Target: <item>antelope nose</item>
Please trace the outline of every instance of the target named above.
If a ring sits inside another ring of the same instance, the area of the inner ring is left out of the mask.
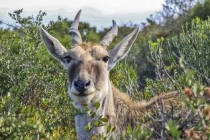
[[[89,80],[76,80],[78,81],[74,81],[74,85],[76,90],[82,93],[86,91],[89,87],[91,83]]]

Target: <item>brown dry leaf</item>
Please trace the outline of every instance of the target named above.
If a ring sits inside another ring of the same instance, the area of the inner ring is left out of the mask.
[[[206,138],[201,134],[195,131],[194,128],[192,128],[184,130],[185,137],[186,139],[199,140],[206,140]]]
[[[210,106],[208,105],[206,105],[203,110],[204,115],[209,118],[210,118]]]
[[[187,88],[186,89],[185,87],[184,92],[189,98],[191,100],[194,94],[192,90],[193,89]]]
[[[209,98],[210,98],[210,87],[206,87],[204,90],[204,94],[203,95]]]

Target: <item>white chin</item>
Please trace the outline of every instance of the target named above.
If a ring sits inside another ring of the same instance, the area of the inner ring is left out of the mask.
[[[73,101],[73,105],[77,108],[81,108],[81,106],[85,106],[89,105],[91,101],[95,94],[94,92],[90,94],[85,94],[84,96],[80,96],[78,91],[76,91],[74,87],[70,88],[69,86],[68,91],[69,95]]]
[[[100,102],[100,100],[104,98],[104,96],[101,91],[95,91],[95,90],[93,87],[91,90],[91,88],[87,91],[89,92],[84,95],[85,96],[80,96],[78,91],[75,90],[74,86],[71,87],[73,88],[69,88],[68,90],[69,95],[73,101],[73,103],[74,107],[82,109],[82,108],[90,106],[96,102]]]
[[[69,93],[70,96],[73,101],[73,103],[74,107],[79,108],[88,106],[91,104],[93,97],[94,99],[95,93],[89,94],[85,96],[80,96],[76,95],[73,93]]]

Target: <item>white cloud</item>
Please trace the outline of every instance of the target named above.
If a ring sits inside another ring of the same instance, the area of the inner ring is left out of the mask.
[[[131,22],[131,23],[138,24],[145,21],[145,20],[149,15],[161,10],[163,4],[165,0],[0,0],[0,20],[7,22],[14,22],[9,17],[7,13],[19,9],[23,8],[25,16],[34,14],[36,15],[40,9],[41,10],[47,12],[47,16],[44,18],[44,22],[47,23],[51,20],[56,20],[58,15],[61,15],[62,17],[66,17],[72,20],[79,9],[83,10],[80,20],[88,22],[92,25],[97,27],[99,29],[103,29],[103,27],[110,27],[112,19],[115,19],[118,25]]]
[[[7,8],[15,10],[16,9],[23,8],[28,11],[33,10],[49,10],[58,9],[62,8],[69,11],[76,11],[85,7],[89,7],[94,8],[104,13],[105,14],[120,13],[118,12],[125,13],[133,13],[147,11],[157,11],[161,9],[161,7],[164,2],[164,0],[0,0],[0,8]]]

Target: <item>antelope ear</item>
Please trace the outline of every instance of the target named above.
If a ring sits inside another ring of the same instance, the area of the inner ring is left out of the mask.
[[[139,28],[137,28],[127,36],[119,43],[112,49],[109,53],[110,58],[108,64],[108,70],[110,70],[115,66],[116,62],[117,62],[125,57],[129,51],[132,45],[136,39],[137,36],[139,31]]]
[[[64,65],[66,65],[70,62],[67,53],[68,55],[67,51],[68,52],[66,48],[62,46],[60,42],[55,38],[48,33],[47,31],[42,28],[40,28],[40,30],[41,36],[44,42],[46,47],[51,55]]]

